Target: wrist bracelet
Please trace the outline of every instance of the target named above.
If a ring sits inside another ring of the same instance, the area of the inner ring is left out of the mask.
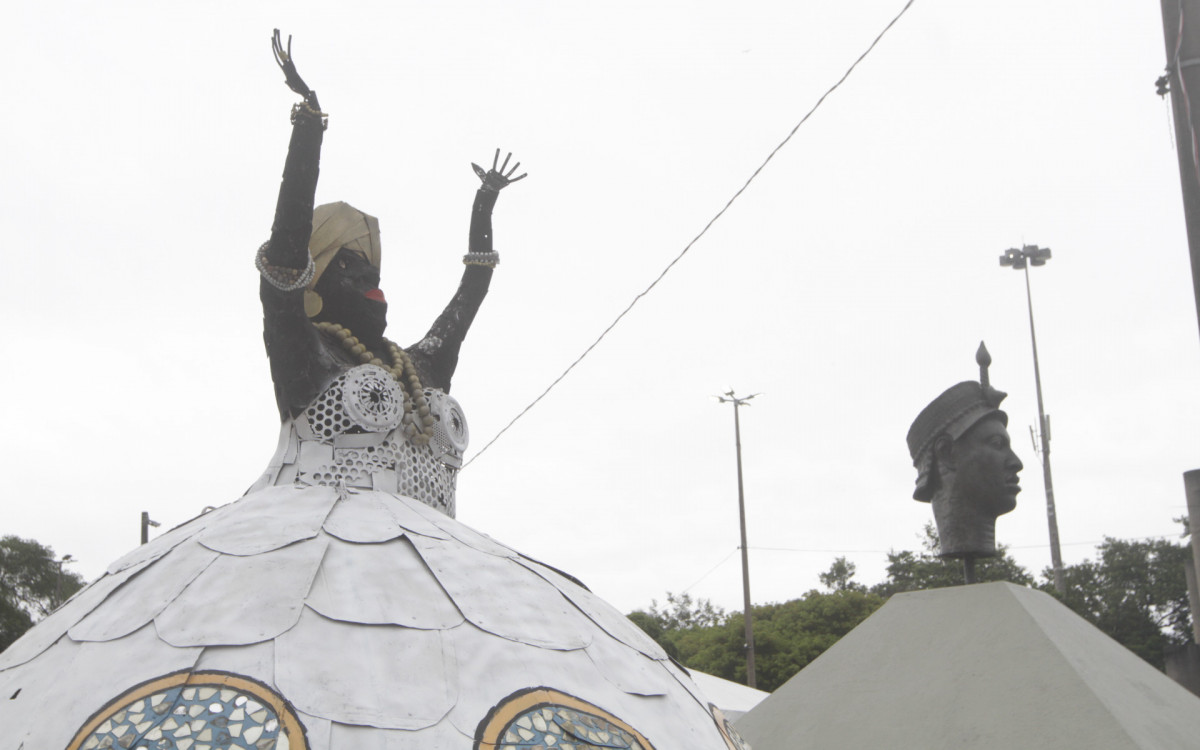
[[[266,259],[266,251],[269,243],[263,243],[256,254],[255,266],[263,278],[273,287],[282,292],[296,291],[305,288],[315,275],[315,264],[310,254],[307,267],[303,270],[269,264]]]
[[[310,119],[319,120],[323,131],[328,128],[328,114],[314,108],[306,100],[297,103],[292,107],[290,119],[292,124],[296,123],[298,119],[302,117]]]
[[[498,252],[493,251],[491,252],[470,252],[463,256],[463,263],[466,265],[478,265],[493,268],[498,264],[500,259]]]

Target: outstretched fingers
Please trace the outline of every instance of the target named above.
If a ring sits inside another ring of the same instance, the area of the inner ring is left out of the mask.
[[[275,28],[272,39],[272,50],[278,66],[285,73],[285,81],[290,89],[304,97],[310,106],[319,109],[315,94],[307,85],[297,72],[291,50],[292,38],[289,34],[286,50],[283,45],[280,31]]]
[[[519,176],[513,177],[520,166],[520,162],[518,161],[509,166],[510,161],[512,161],[512,153],[508,152],[503,161],[500,161],[501,148],[497,148],[493,156],[492,168],[485,171],[479,164],[472,163],[472,168],[483,183],[483,189],[489,191],[497,191],[512,183],[520,180],[527,176],[527,173],[523,173]]]
[[[281,39],[281,34],[279,29],[274,29],[272,44],[274,54],[277,64],[283,67],[291,58],[291,35],[289,35],[287,50],[284,50]]]
[[[502,164],[497,169],[494,162],[493,170],[500,174],[509,182],[514,182],[528,175],[525,173],[518,177],[512,179],[512,176],[520,166],[520,161],[516,162],[506,173],[504,169],[508,168],[508,164],[512,157],[512,153],[510,151],[506,156]],[[496,152],[496,159],[498,159],[500,149],[498,148]]]

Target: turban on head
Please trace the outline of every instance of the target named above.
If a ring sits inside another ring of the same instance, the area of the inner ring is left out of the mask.
[[[319,206],[314,210],[309,250],[315,266],[315,273],[307,288],[311,291],[339,250],[344,247],[363,253],[370,264],[378,269],[381,261],[379,228],[377,219],[343,202],[337,202]]]

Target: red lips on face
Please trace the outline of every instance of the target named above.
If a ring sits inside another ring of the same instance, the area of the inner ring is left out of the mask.
[[[380,289],[372,289],[364,293],[364,296],[374,301],[381,302],[386,302],[384,294]]]

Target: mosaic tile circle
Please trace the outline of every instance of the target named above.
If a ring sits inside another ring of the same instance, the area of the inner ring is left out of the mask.
[[[156,679],[127,691],[96,714],[81,729],[66,750],[308,750],[303,728],[286,702],[263,684],[240,676],[217,672],[188,673],[184,672]]]
[[[750,746],[739,734],[725,715],[723,711],[713,703],[709,703],[708,707],[726,744],[730,750],[751,750]]]
[[[547,688],[537,688],[512,694],[494,708],[480,725],[475,744],[476,750],[494,747],[498,750],[654,750],[652,745],[632,727],[606,711],[574,696]]]

